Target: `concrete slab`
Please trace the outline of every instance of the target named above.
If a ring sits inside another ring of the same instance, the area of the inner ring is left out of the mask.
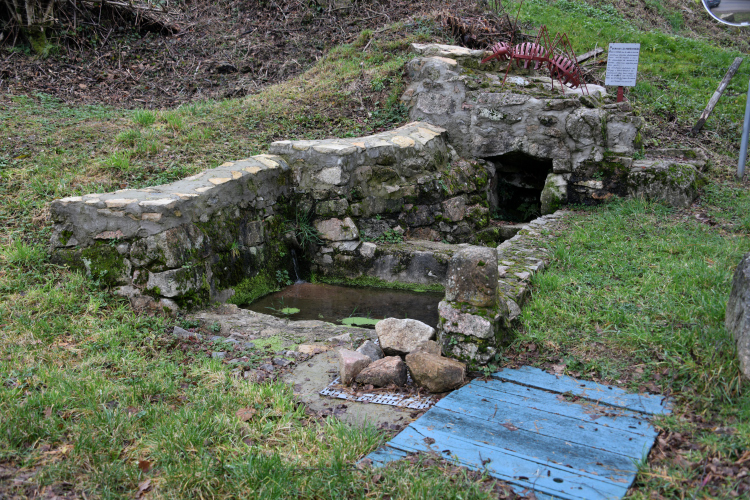
[[[330,350],[314,356],[308,360],[301,363],[293,370],[282,377],[283,381],[293,386],[295,397],[313,411],[324,415],[328,414],[336,417],[352,425],[361,427],[370,426],[391,430],[397,430],[401,429],[415,420],[411,415],[417,416],[422,414],[414,410],[404,409],[393,406],[368,403],[362,403],[320,396],[319,392],[338,376],[338,366],[336,350]]]

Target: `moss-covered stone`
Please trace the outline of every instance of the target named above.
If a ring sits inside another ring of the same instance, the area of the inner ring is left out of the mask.
[[[80,250],[80,260],[89,275],[94,279],[106,285],[111,286],[124,283],[129,277],[126,273],[130,270],[130,266],[126,261],[123,255],[119,254],[113,244],[102,242],[96,242],[93,246]]]
[[[279,285],[275,278],[271,276],[268,272],[262,271],[252,277],[246,278],[234,287],[235,293],[229,300],[229,302],[238,305],[247,305],[264,296],[279,290]]]

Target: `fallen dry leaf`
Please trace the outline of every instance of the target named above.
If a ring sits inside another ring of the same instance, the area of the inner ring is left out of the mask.
[[[150,478],[143,481],[138,485],[138,491],[136,495],[137,499],[141,498],[151,487],[151,480]]]
[[[147,460],[139,460],[138,462],[138,466],[141,471],[145,473],[149,471],[151,468],[152,462]]]
[[[251,408],[244,408],[237,411],[236,415],[242,422],[246,422],[250,420],[254,417],[258,410]]]

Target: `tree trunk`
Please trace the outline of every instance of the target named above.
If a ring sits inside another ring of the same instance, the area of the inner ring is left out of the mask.
[[[38,26],[21,30],[29,42],[34,52],[43,58],[48,56],[52,46],[47,37],[46,28]]]

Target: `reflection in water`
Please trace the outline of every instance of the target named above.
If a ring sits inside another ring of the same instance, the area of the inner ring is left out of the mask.
[[[438,319],[437,306],[444,294],[429,292],[421,293],[387,289],[359,288],[320,284],[297,283],[260,299],[246,308],[263,314],[270,314],[295,320],[321,320],[339,324],[341,319],[353,316],[381,319],[388,317],[417,319],[433,327],[437,326]],[[300,309],[299,313],[289,316],[280,313],[281,309],[290,307]]]

